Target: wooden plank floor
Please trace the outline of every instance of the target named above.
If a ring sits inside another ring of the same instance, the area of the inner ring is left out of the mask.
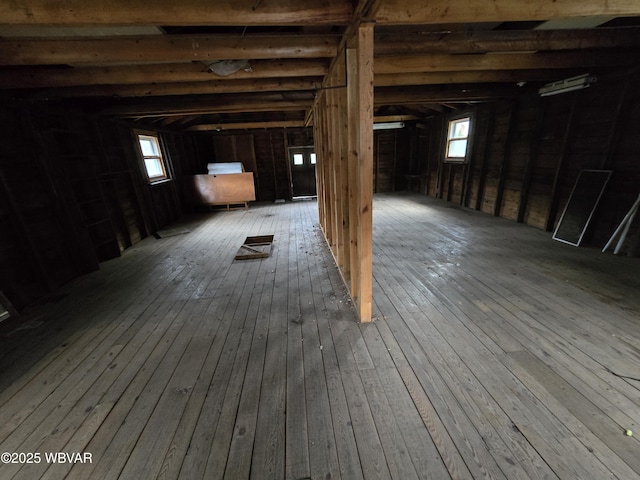
[[[640,479],[640,261],[554,242],[548,233],[407,193],[376,196],[374,203],[374,323],[359,325],[317,223],[317,204],[313,201],[253,206],[248,210],[204,214],[180,225],[189,233],[142,241],[118,259],[101,264],[101,270],[74,281],[58,297],[31,309],[19,331],[2,331],[0,358],[0,452],[40,453],[40,462],[0,464],[0,479],[348,479],[574,479]],[[274,234],[270,258],[238,261],[233,259],[246,236]],[[46,453],[89,453],[91,461],[52,463]]]

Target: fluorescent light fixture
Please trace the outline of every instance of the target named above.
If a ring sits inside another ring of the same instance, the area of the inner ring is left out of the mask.
[[[404,122],[384,122],[382,123],[375,123],[373,126],[373,130],[393,129],[397,129],[404,128],[405,125]]]
[[[559,81],[550,83],[539,89],[538,93],[541,96],[550,96],[586,88],[596,81],[596,77],[586,74],[573,77]]]

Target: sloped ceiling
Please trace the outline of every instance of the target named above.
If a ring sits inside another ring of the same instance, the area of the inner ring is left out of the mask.
[[[139,0],[79,1],[17,0],[0,4],[0,95],[132,120],[143,126],[194,131],[298,126],[304,122],[334,58],[347,28],[362,21],[375,21],[375,115],[419,118],[517,94],[525,89],[536,91],[542,84],[583,73],[600,74],[636,66],[640,61],[640,2],[621,1],[517,0],[419,0],[304,0],[225,0],[214,3],[201,0],[143,2]],[[220,61],[242,61],[237,72],[223,75],[211,72]]]

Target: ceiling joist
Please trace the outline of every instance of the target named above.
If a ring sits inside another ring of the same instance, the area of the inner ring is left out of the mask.
[[[606,67],[632,65],[637,62],[637,53],[611,52],[543,52],[539,53],[496,53],[448,55],[444,54],[424,55],[402,55],[382,57],[376,57],[375,64],[375,74],[392,74],[414,72],[433,72],[487,70],[557,69],[583,67]]]
[[[515,30],[464,32],[442,32],[416,31],[408,33],[381,34],[376,36],[375,54],[379,56],[403,54],[426,54],[447,53],[452,54],[500,52],[522,52],[614,48],[619,49],[640,47],[640,28],[631,28],[621,29],[608,28],[588,30]]]
[[[292,60],[258,60],[250,63],[252,71],[248,72],[241,70],[227,77],[223,77],[210,73],[202,63],[185,63],[98,67],[70,68],[59,68],[5,69],[0,77],[0,88],[8,89],[23,88],[50,88],[95,85],[116,85],[185,82],[220,82],[280,77],[285,78],[324,76],[328,70],[328,60],[290,59]]]
[[[59,39],[8,38],[0,39],[0,65],[68,65],[123,63],[135,62],[140,63],[181,62],[248,59],[249,60],[263,59],[312,58],[335,57],[340,37],[331,35],[255,35],[251,36],[197,35],[146,35],[135,37],[118,37],[73,39],[69,38]]]
[[[0,90],[3,95],[113,116],[139,119],[143,125],[181,130],[217,122],[216,117],[242,125],[285,126],[306,117],[310,121],[311,107],[324,89],[344,86],[345,51],[362,25],[375,25],[374,82],[378,114],[425,116],[462,107],[472,102],[491,101],[524,92],[535,92],[542,84],[588,72],[594,74],[639,65],[640,27],[634,16],[640,16],[640,2],[628,0],[534,0],[523,2],[512,0],[312,0],[217,0],[159,0],[152,5],[140,0],[64,0],[15,0],[0,3]],[[245,68],[224,77],[211,72],[206,64],[220,60],[246,60]]]
[[[0,25],[59,25],[74,26],[119,25],[170,25],[187,26],[191,25],[240,26],[335,25],[346,25],[352,20],[352,2],[345,0],[273,0],[256,4],[256,0],[238,0],[212,3],[208,0],[157,0],[152,3],[144,0],[111,0],[107,2],[99,0],[67,0],[63,2],[52,2],[48,0],[14,0],[9,2],[0,2]]]
[[[629,0],[585,0],[581,1],[561,0],[538,0],[532,1],[494,0],[490,2],[483,0],[431,0],[427,2],[423,0],[385,0],[377,14],[376,20],[379,25],[390,24],[442,24],[496,22],[539,21],[577,17],[602,16],[640,16],[640,2]]]

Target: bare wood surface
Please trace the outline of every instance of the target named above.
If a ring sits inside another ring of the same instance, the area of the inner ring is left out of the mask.
[[[635,260],[554,243],[548,233],[415,194],[400,193],[374,197],[373,288],[373,323],[360,324],[319,226],[316,201],[304,201],[205,214],[183,221],[189,234],[141,241],[116,260],[101,264],[101,269],[69,284],[58,302],[32,308],[29,314],[42,323],[4,336],[0,367],[0,452],[91,452],[92,464],[0,464],[0,478],[25,479],[148,478],[176,479],[305,478],[567,479],[640,478],[637,438],[623,433],[638,430],[640,402],[637,357],[640,350],[640,301],[635,294],[640,286]],[[248,236],[275,235],[271,257],[234,263],[238,244]]]

